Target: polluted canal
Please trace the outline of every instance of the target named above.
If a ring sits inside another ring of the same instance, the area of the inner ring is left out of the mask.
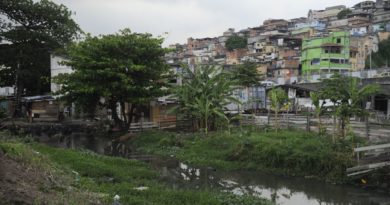
[[[257,171],[226,171],[216,170],[212,168],[196,168],[172,158],[163,158],[155,156],[135,154],[137,155],[129,155],[129,158],[134,159],[141,160],[149,164],[161,173],[161,180],[174,189],[196,189],[200,190],[205,189],[211,189],[229,192],[239,195],[248,194],[269,199],[281,205],[379,205],[383,205],[390,204],[390,195],[386,194],[346,185],[333,185],[313,180],[295,177],[288,177],[264,173]],[[111,140],[107,139],[97,139],[93,137],[78,136],[73,138],[72,142],[60,141],[52,139],[41,140],[45,143],[53,146],[62,147],[70,147],[88,149],[101,154],[107,154],[107,147],[111,145]]]

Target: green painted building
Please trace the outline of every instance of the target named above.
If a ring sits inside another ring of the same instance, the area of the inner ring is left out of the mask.
[[[325,36],[306,39],[302,40],[302,52],[301,56],[302,72],[304,73],[317,72],[328,72],[344,70],[351,70],[350,57],[350,37],[349,32],[339,31],[341,32],[332,32]]]

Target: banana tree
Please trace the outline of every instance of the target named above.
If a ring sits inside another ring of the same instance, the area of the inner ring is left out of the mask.
[[[324,103],[320,103],[321,97],[321,93],[311,92],[310,95],[312,102],[315,108],[315,114],[318,120],[318,132],[320,135],[323,134],[322,126],[321,115],[322,115],[324,111],[324,106],[323,108]]]
[[[199,127],[204,129],[207,136],[210,129],[214,125],[217,118],[228,119],[225,113],[227,105],[231,103],[239,103],[239,101],[232,96],[236,84],[235,81],[227,80],[231,78],[230,74],[225,72],[220,68],[213,66],[204,66],[202,67],[198,67],[193,71],[186,67],[184,68],[183,77],[183,82],[182,86],[178,87],[174,93],[174,95],[179,103],[177,107],[175,107],[176,112],[181,113],[196,120]]]
[[[332,78],[323,80],[324,86],[321,91],[324,95],[324,98],[329,99],[334,103],[333,111],[334,123],[337,115],[340,121],[340,136],[343,137],[346,135],[346,128],[349,124],[349,119],[353,116],[364,116],[368,113],[362,108],[362,102],[379,91],[379,86],[375,84],[372,84],[364,86],[360,85],[359,81],[357,78],[342,76],[336,73]],[[334,137],[335,135],[335,123],[334,124]]]
[[[288,97],[286,93],[283,89],[279,88],[273,88],[269,93],[269,95],[268,95],[271,101],[271,108],[274,110],[275,114],[275,126],[276,132],[278,132],[279,126],[278,114],[283,106],[288,102]]]

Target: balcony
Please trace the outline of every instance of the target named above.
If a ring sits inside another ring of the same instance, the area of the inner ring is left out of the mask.
[[[351,64],[346,64],[336,63],[332,63],[328,61],[321,61],[320,64],[320,69],[351,69]]]
[[[326,59],[335,58],[337,59],[349,57],[350,56],[340,53],[324,53],[322,54],[321,55],[321,59]]]

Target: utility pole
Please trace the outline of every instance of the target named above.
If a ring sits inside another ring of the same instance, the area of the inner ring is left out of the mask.
[[[16,68],[15,77],[15,90],[14,88],[15,92],[15,108],[14,112],[13,117],[18,117],[19,115],[19,110],[20,94],[19,94],[20,92],[18,84],[19,82],[19,75],[20,65],[19,60],[18,60]]]

